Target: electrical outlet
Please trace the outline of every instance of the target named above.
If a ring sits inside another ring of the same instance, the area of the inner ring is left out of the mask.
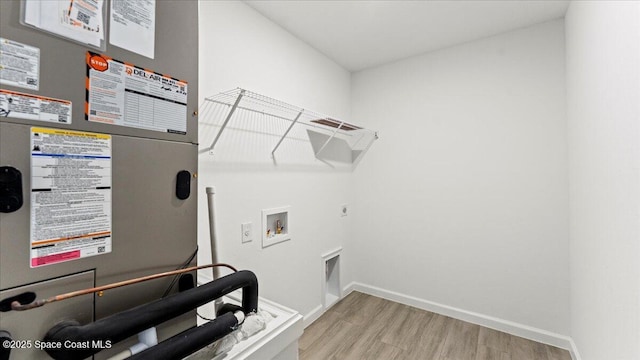
[[[242,243],[244,243],[251,242],[253,237],[252,223],[243,223],[241,227],[242,227]]]
[[[340,215],[341,217],[345,217],[347,216],[349,212],[349,208],[348,204],[342,204],[340,207]]]

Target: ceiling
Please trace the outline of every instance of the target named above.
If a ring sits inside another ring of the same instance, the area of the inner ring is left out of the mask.
[[[314,1],[293,0],[263,1],[244,1],[254,9],[350,71],[357,71],[416,55],[543,22],[563,17],[569,5],[569,0],[504,0],[492,1],[486,0],[465,1],[459,0],[437,1],[328,1],[324,0]]]

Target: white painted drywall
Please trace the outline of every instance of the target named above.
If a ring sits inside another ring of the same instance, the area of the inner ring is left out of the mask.
[[[201,154],[199,161],[199,263],[208,263],[209,239],[205,186],[216,186],[216,200],[219,260],[256,272],[260,286],[260,295],[295,309],[305,316],[321,304],[321,255],[342,245],[349,236],[351,217],[340,218],[339,205],[352,202],[350,173],[315,160],[309,143],[297,142],[300,147],[286,148],[294,142],[286,141],[277,155],[296,159],[274,164],[268,151],[256,151],[258,144],[269,143],[274,145],[279,138],[263,133],[259,126],[254,133],[231,130],[222,136],[215,155]],[[350,118],[350,74],[327,58],[260,15],[242,2],[228,1],[201,1],[200,6],[200,94],[205,97],[238,87],[267,95],[289,103],[345,119]],[[290,224],[291,240],[263,249],[261,245],[261,209],[291,205]],[[245,222],[253,222],[253,242],[241,244],[241,225]],[[209,145],[214,134],[211,127],[200,127],[201,144]],[[349,281],[348,267],[342,266],[343,281]],[[201,116],[200,122],[208,120]]]
[[[571,334],[583,360],[640,360],[640,3],[636,1],[579,1],[571,3],[566,18],[567,67],[567,98],[570,180]]]
[[[352,112],[354,120],[380,132],[380,138],[354,173],[354,241],[347,243],[355,278],[364,284],[560,334],[569,333],[568,191],[565,102],[564,23],[558,20],[423,55],[354,74],[352,78]]]

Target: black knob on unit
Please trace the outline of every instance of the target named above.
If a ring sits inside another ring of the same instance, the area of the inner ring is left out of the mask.
[[[183,171],[178,172],[176,180],[176,197],[181,200],[185,200],[190,196],[191,180],[191,176],[190,172],[186,170],[181,170]]]
[[[0,212],[8,213],[16,211],[21,208],[23,204],[22,181],[22,173],[17,169],[10,166],[2,166],[0,169]]]

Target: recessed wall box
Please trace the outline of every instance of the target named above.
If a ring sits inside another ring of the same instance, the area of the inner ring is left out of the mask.
[[[291,222],[290,213],[290,207],[288,206],[262,210],[262,244],[263,248],[291,239],[290,222]]]
[[[325,310],[330,307],[342,298],[341,284],[340,279],[340,257],[342,249],[341,247],[322,255],[323,276],[322,283],[322,303]]]

